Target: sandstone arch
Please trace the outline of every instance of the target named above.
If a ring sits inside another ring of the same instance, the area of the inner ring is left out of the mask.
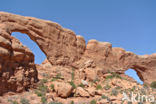
[[[46,21],[30,17],[27,17],[15,15],[7,13],[1,12],[0,15],[0,21],[1,31],[5,31],[5,35],[9,36],[12,32],[19,32],[27,34],[31,39],[37,43],[40,48],[46,55],[49,61],[53,64],[68,64],[76,60],[81,57],[82,52],[83,53],[85,46],[85,42],[82,37],[77,37],[74,32],[73,32],[70,30],[62,28],[61,26],[55,23],[48,21]],[[68,50],[67,48],[68,46]]]
[[[141,84],[143,84],[143,82],[139,77],[137,72],[133,69],[129,69],[125,71],[125,75],[127,75],[132,78],[136,81]]]

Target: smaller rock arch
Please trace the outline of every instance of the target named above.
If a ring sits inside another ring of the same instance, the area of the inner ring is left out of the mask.
[[[139,76],[141,75],[137,75],[139,74],[133,69],[129,69],[125,71],[125,74],[129,76],[130,77],[131,77],[138,82],[138,83],[143,84],[143,82]]]

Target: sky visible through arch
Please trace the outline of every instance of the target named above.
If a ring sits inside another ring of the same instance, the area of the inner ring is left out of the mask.
[[[154,46],[156,43],[155,38],[156,40],[156,0],[76,0],[35,0],[27,0],[23,1],[19,0],[3,0],[0,4],[0,11],[3,11],[17,14],[25,16],[30,16],[53,21],[58,23],[64,27],[73,30],[76,34],[81,35],[86,39],[86,42],[91,39],[95,39],[101,41],[111,42],[114,47],[119,47],[123,48],[128,51],[131,51],[139,55],[149,54],[156,53],[156,49]],[[44,60],[45,56],[40,53],[38,49],[31,44],[33,43],[28,41],[31,39],[26,39],[19,33],[13,33],[16,38],[21,39],[21,42],[26,42],[29,48],[33,50],[36,56],[35,64],[36,63],[40,64]],[[138,80],[132,70],[127,72],[136,79]]]

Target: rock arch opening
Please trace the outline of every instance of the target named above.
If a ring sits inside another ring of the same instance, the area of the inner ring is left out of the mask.
[[[13,32],[11,35],[19,40],[22,44],[26,46],[31,50],[35,57],[35,61],[34,59],[35,63],[36,64],[41,64],[46,58],[46,56],[36,43],[32,40],[30,38],[28,35],[18,32]]]
[[[137,81],[138,83],[143,84],[144,83],[138,75],[138,73],[133,69],[129,69],[125,71],[125,74]]]

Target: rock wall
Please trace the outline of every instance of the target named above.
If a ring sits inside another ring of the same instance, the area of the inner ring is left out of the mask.
[[[86,67],[82,65],[88,60],[92,60],[92,61],[95,65],[95,67],[100,68],[101,68],[105,71],[109,70],[122,73],[126,70],[130,68],[136,70],[139,76],[144,82],[149,83],[150,83],[156,79],[156,54],[151,55],[139,56],[131,52],[128,52],[123,49],[119,48],[112,48],[112,44],[105,42],[99,42],[95,40],[90,40],[86,46],[84,38],[80,36],[76,36],[76,34],[70,30],[66,29],[62,27],[56,23],[31,17],[26,17],[12,14],[3,12],[0,12],[0,35],[2,38],[6,38],[7,42],[11,41],[11,33],[14,32],[19,32],[27,34],[32,40],[36,42],[42,51],[46,54],[47,58],[52,65],[65,65],[74,67],[80,69],[78,68],[84,67]],[[7,54],[7,50],[3,50],[6,51],[6,52],[1,52],[1,53],[4,58],[9,56]],[[4,44],[2,41],[1,45],[3,46]]]
[[[37,72],[36,67],[34,63],[34,56],[32,52],[26,47],[21,44],[18,40],[11,36],[4,36],[5,32],[0,31],[2,32],[0,36],[0,95],[1,95],[6,92],[11,91],[16,92],[20,92],[24,90],[26,90],[36,82],[37,82],[38,78],[37,77]]]

